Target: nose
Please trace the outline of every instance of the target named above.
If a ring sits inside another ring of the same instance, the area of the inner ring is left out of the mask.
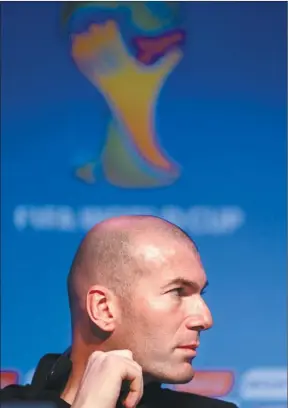
[[[204,300],[200,297],[196,305],[194,305],[192,312],[190,311],[189,317],[186,321],[186,325],[188,329],[201,331],[210,329],[213,325],[213,319],[210,310]]]

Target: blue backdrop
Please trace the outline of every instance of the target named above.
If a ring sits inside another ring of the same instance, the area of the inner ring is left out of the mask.
[[[1,159],[2,202],[1,225],[2,308],[1,353],[2,385],[14,379],[13,370],[18,373],[18,382],[28,382],[39,357],[48,352],[62,352],[70,343],[69,313],[66,295],[66,276],[75,250],[82,236],[93,223],[117,213],[153,213],[174,221],[190,233],[199,246],[210,283],[207,300],[215,319],[214,328],[203,336],[200,354],[195,362],[199,379],[185,388],[237,402],[242,407],[286,407],[286,263],[286,113],[287,27],[285,2],[192,2],[169,7],[166,3],[120,5],[116,2],[94,5],[81,4],[64,10],[61,2],[7,2],[2,4],[2,146]]]

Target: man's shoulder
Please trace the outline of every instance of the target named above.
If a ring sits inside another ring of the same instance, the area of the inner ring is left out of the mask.
[[[43,408],[67,408],[70,406],[61,399],[58,394],[52,391],[45,390],[39,391],[29,384],[30,385],[10,385],[0,390],[1,401],[1,405],[3,403],[17,402],[26,407],[25,402],[42,402]],[[41,407],[38,403],[37,406]]]
[[[238,408],[234,403],[209,397],[196,394],[175,391],[168,389],[164,389],[167,400],[171,402],[171,405],[175,404],[176,407],[178,404],[181,404],[181,407],[189,407],[214,408]]]
[[[1,389],[0,393],[1,397],[1,401],[4,401],[28,399],[33,395],[33,390],[31,386],[29,385],[17,385],[13,384],[13,385],[6,386],[5,388]]]

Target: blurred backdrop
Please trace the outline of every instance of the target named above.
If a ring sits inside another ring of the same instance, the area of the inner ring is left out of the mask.
[[[7,2],[2,4],[2,141],[1,164],[2,197],[1,230],[2,235],[1,384],[29,382],[39,358],[47,352],[62,352],[70,343],[69,313],[66,292],[66,278],[74,252],[81,238],[94,223],[116,214],[144,213],[158,215],[174,222],[186,230],[198,243],[210,283],[206,299],[213,312],[215,324],[212,330],[203,334],[201,350],[195,362],[197,373],[194,382],[178,388],[235,401],[242,408],[283,407],[287,405],[286,342],[286,138],[287,2],[126,2]]]

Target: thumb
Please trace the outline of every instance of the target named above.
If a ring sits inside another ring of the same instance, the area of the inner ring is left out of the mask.
[[[152,69],[158,72],[160,76],[164,76],[172,71],[177,64],[179,63],[183,56],[183,52],[179,49],[174,49],[164,56],[155,64],[154,64]]]

